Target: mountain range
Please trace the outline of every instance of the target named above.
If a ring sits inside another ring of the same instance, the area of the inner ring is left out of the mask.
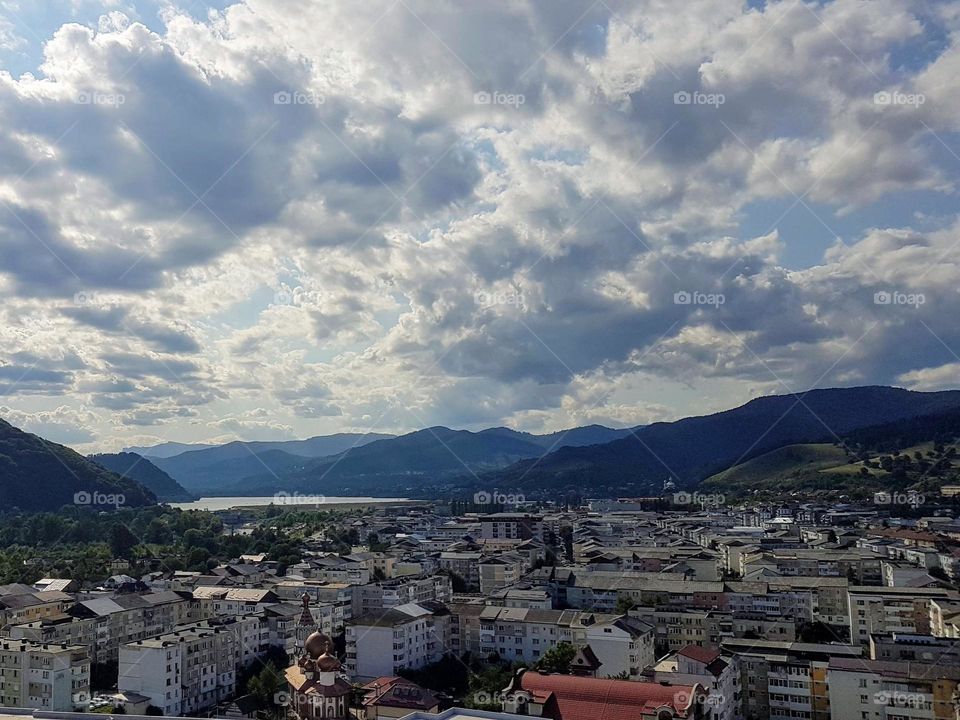
[[[128,504],[143,504],[199,495],[242,496],[268,495],[280,492],[335,496],[354,495],[422,497],[462,497],[477,490],[496,490],[530,497],[573,494],[599,497],[660,494],[666,488],[690,488],[731,468],[744,466],[744,471],[726,475],[734,484],[764,475],[769,467],[788,474],[793,460],[812,466],[835,454],[821,446],[909,447],[922,441],[960,437],[960,391],[918,392],[876,386],[812,390],[805,393],[762,397],[727,411],[624,429],[592,425],[540,436],[499,427],[474,432],[435,426],[398,436],[378,434],[342,434],[279,442],[234,442],[212,447],[182,446],[190,449],[170,455],[176,448],[165,442],[155,456],[150,448],[89,459],[5,424],[0,425],[0,502],[25,508],[58,507],[86,488],[126,492]],[[782,448],[813,444],[812,449],[786,450],[750,464],[752,460]],[[48,495],[36,489],[49,485],[55,490]]]
[[[834,442],[855,431],[886,423],[941,414],[960,408],[960,391],[915,392],[897,388],[873,386],[815,390],[798,394],[761,397],[728,411],[666,423],[655,423],[610,443],[579,448],[564,447],[541,458],[523,460],[497,473],[488,474],[483,480],[519,491],[526,489],[574,490],[585,487],[602,494],[635,493],[658,493],[668,481],[679,487],[691,487],[718,472],[775,449],[791,444]]]
[[[728,411],[626,429],[615,429],[594,425],[547,435],[536,435],[499,427],[475,432],[436,427],[362,443],[333,455],[311,458],[294,454],[288,443],[271,444],[273,455],[246,448],[249,458],[221,461],[211,468],[196,461],[210,456],[211,450],[188,452],[157,463],[190,490],[219,495],[266,495],[281,491],[315,494],[429,497],[441,493],[468,493],[477,488],[496,488],[532,496],[542,493],[588,492],[601,496],[660,493],[668,482],[676,487],[691,487],[721,471],[781,447],[801,443],[833,443],[853,432],[913,418],[928,418],[960,409],[960,391],[916,392],[887,386],[811,390],[805,393],[761,397]],[[204,472],[203,485],[191,484]]]
[[[152,457],[149,447],[140,451],[156,466],[174,478],[190,491],[208,494],[223,494],[222,490],[250,476],[280,477],[294,472],[312,458],[331,456],[375,441],[393,439],[393,435],[370,433],[364,434],[340,433],[328,436],[318,436],[303,440],[267,442],[257,441],[252,442],[234,441],[223,445],[191,450],[167,457]]]

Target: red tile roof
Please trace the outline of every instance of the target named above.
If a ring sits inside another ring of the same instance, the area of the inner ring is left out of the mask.
[[[702,689],[695,686],[664,685],[659,683],[592,678],[552,674],[545,675],[534,671],[527,671],[520,677],[520,689],[536,694],[552,693],[553,697],[544,708],[545,714],[558,720],[637,720],[639,712],[653,716],[662,709],[672,710],[676,718],[693,717],[693,700]]]
[[[710,646],[699,646],[691,644],[679,650],[678,654],[706,665],[710,664],[720,656],[720,652],[718,648]]]

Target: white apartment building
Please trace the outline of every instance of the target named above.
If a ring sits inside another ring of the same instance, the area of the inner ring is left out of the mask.
[[[673,685],[688,685],[699,684],[708,690],[708,696],[704,703],[711,711],[710,720],[737,720],[741,715],[740,669],[736,654],[722,654],[718,648],[690,645],[658,661],[654,669],[654,682],[666,682]]]
[[[568,610],[538,610],[487,606],[480,613],[480,654],[496,653],[507,662],[522,661],[534,663],[549,649],[559,643],[566,642],[578,648],[588,645],[602,664],[598,672],[599,677],[611,677],[626,672],[629,677],[638,677],[643,669],[654,661],[654,635],[652,626],[637,619],[623,616]]]
[[[541,516],[524,513],[508,513],[504,512],[485,515],[479,518],[481,529],[481,537],[487,539],[534,539],[542,540],[543,534],[543,521]]]
[[[353,592],[353,615],[358,617],[379,611],[411,603],[418,603],[430,601],[447,602],[453,597],[452,584],[449,576],[443,575],[394,578],[377,583],[356,587]]]
[[[960,717],[960,668],[952,664],[941,662],[933,664],[906,662],[834,658],[829,662],[828,681],[831,711],[834,718],[861,718],[865,720],[937,720]]]
[[[2,640],[0,644],[0,706],[6,707],[27,708],[49,711],[72,711],[87,704],[90,698],[90,661],[87,648],[82,646],[42,644],[19,640]]]
[[[124,645],[119,650],[118,691],[133,692],[150,698],[150,704],[160,708],[164,715],[191,715],[232,697],[236,688],[236,671],[252,664],[265,648],[265,629],[260,617],[248,616],[207,621],[186,626],[175,631]]]
[[[479,564],[479,586],[481,594],[487,596],[518,581],[524,572],[526,565],[523,558],[515,553],[504,553],[499,555],[482,559]]]
[[[346,628],[346,666],[348,673],[356,680],[365,680],[394,675],[401,669],[418,669],[438,660],[447,652],[450,644],[450,613],[444,606],[436,603],[427,603],[428,607],[412,603],[356,618]]]
[[[202,586],[194,589],[193,596],[190,606],[190,620],[194,622],[219,617],[230,617],[262,611],[266,607],[279,601],[278,595],[274,592],[269,590],[249,588],[236,588],[213,586]]]
[[[288,578],[276,585],[274,589],[276,593],[282,600],[300,602],[304,592],[311,597],[311,610],[317,605],[333,605],[341,609],[335,615],[335,635],[343,630],[343,623],[351,618],[353,614],[353,595],[357,586],[346,583],[328,582],[312,579],[292,579]]]
[[[168,632],[178,625],[189,622],[189,603],[185,598],[171,591],[140,595],[106,596],[79,601],[70,612],[82,620],[93,620],[93,643],[91,647],[91,660],[98,663],[116,661],[120,645]]]
[[[892,632],[926,634],[930,633],[931,601],[956,601],[960,596],[957,592],[934,588],[898,588],[879,586],[854,586],[849,588],[848,597],[851,642],[868,645],[871,634]]]

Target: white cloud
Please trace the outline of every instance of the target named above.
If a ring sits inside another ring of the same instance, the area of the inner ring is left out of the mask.
[[[161,428],[163,438],[194,441],[217,435],[289,437],[352,429],[404,430],[423,424],[502,424],[549,429],[586,421],[634,424],[702,410],[688,388],[713,383],[713,409],[768,392],[834,382],[906,383],[926,388],[958,343],[954,211],[944,209],[955,194],[957,18],[945,10],[936,16],[901,0],[835,0],[820,6],[774,1],[757,10],[736,2],[702,2],[680,15],[672,3],[564,3],[452,6],[426,2],[347,4],[249,0],[193,16],[165,5],[160,27],[145,28],[146,9],[108,3],[90,28],[63,18],[34,75],[0,75],[0,387],[15,413],[37,412],[43,397],[98,410],[75,419],[94,438]],[[784,268],[788,217],[758,222],[765,202],[819,214],[810,225],[843,228],[843,239],[804,267]],[[941,227],[913,227],[911,197],[933,203]],[[922,307],[875,304],[874,292],[924,293]],[[723,296],[723,304],[676,303],[678,291]],[[924,102],[877,104],[877,91],[923,96]],[[676,101],[677,92],[715,98],[710,103]],[[949,39],[929,58],[935,36]]]

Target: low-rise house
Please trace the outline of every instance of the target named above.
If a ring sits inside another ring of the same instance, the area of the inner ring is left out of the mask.
[[[433,692],[405,679],[395,676],[388,676],[375,679],[361,687],[366,694],[362,702],[364,714],[367,720],[377,720],[401,718],[415,712],[437,713],[441,702]]]

